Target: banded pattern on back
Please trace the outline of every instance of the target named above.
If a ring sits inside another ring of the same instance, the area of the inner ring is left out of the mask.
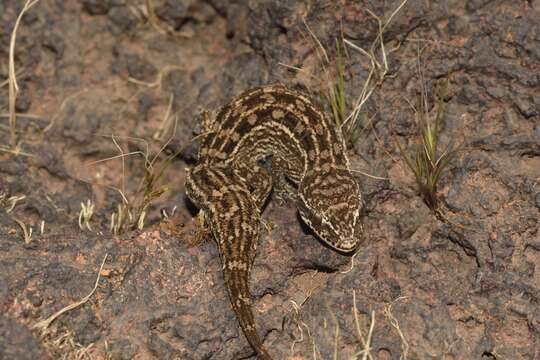
[[[290,163],[296,162],[300,166],[292,167],[291,179],[299,182],[308,167],[320,167],[332,165],[337,167],[349,169],[349,163],[345,153],[345,145],[339,128],[325,117],[321,107],[309,99],[307,95],[291,90],[281,85],[271,85],[248,91],[223,108],[217,116],[214,128],[204,130],[212,133],[203,141],[199,156],[201,160],[210,163],[252,162],[268,155],[272,155]]]
[[[190,199],[201,209],[219,247],[224,270],[224,278],[231,302],[244,334],[261,359],[271,360],[256,330],[251,307],[251,297],[248,284],[250,272],[260,235],[260,212],[273,187],[278,186],[285,177],[297,185],[297,206],[302,218],[319,237],[324,242],[339,251],[351,252],[357,249],[361,230],[360,217],[361,202],[359,188],[350,171],[343,138],[339,128],[325,117],[321,107],[315,103],[306,95],[289,89],[281,85],[270,85],[247,91],[224,107],[213,122],[205,122],[204,135],[199,154],[199,164],[187,172],[186,191]],[[259,165],[260,161],[270,158],[270,169]]]

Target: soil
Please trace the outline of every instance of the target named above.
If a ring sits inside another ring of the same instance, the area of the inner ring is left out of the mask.
[[[198,241],[194,207],[185,199],[184,186],[185,168],[194,165],[202,111],[214,113],[231,98],[256,85],[281,82],[320,97],[337,62],[336,39],[344,38],[367,50],[377,38],[378,24],[368,11],[388,20],[401,1],[341,1],[153,0],[156,19],[149,22],[144,1],[104,0],[40,1],[24,15],[18,30],[15,57],[19,92],[16,104],[20,153],[5,151],[10,143],[7,76],[10,35],[24,2],[17,0],[0,1],[0,138],[0,272],[0,359],[250,359],[256,356],[239,329],[224,288],[219,257],[214,241]],[[471,0],[438,2],[409,0],[383,31],[389,72],[362,108],[359,126],[348,151],[364,196],[364,232],[362,247],[354,257],[344,256],[324,247],[299,220],[294,205],[271,201],[263,214],[268,228],[261,240],[251,279],[257,328],[274,359],[540,359],[540,1]],[[412,154],[420,136],[412,106],[425,89],[431,111],[440,81],[448,82],[441,131],[441,150],[449,143],[457,147],[438,183],[439,216],[426,206],[395,142]],[[367,56],[345,44],[344,77],[348,112],[361,92],[372,66]],[[90,294],[99,275],[98,287],[84,303],[59,315],[45,330],[35,324]],[[92,217],[81,213],[81,205],[93,207]],[[156,193],[144,202],[144,191],[152,188]],[[33,234],[24,241],[23,226]]]

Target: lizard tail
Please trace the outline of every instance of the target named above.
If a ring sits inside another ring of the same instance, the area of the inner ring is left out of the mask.
[[[214,218],[213,225],[215,237],[218,241],[223,267],[224,279],[231,303],[245,337],[256,352],[260,360],[272,360],[264,346],[256,330],[252,307],[252,300],[249,285],[250,274],[260,236],[260,212],[254,199],[243,183],[237,182],[235,192],[223,192],[224,207],[217,206],[218,214],[218,219]],[[236,216],[232,218],[223,214],[232,208],[237,208]]]
[[[246,183],[233,174],[229,174],[227,168],[213,167],[202,164],[189,171],[186,183],[186,190],[191,200],[204,211],[220,250],[225,283],[233,309],[236,314],[242,330],[248,341],[257,353],[260,360],[272,360],[264,346],[256,330],[254,318],[251,307],[251,296],[249,288],[250,271],[254,260],[260,235],[260,212],[257,206],[257,202],[250,192]]]
[[[251,296],[248,285],[248,271],[226,270],[224,273],[228,291],[233,309],[236,315],[245,336],[250,344],[256,351],[260,360],[272,360],[272,357],[268,353],[263,344],[256,330],[254,318],[251,306]]]

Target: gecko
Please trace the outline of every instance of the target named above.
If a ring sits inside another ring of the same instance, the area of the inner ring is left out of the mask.
[[[261,231],[261,213],[272,191],[276,192],[285,189],[291,193],[301,218],[322,242],[341,253],[352,253],[358,249],[362,234],[361,216],[362,200],[359,186],[352,173],[346,151],[344,138],[339,126],[328,119],[320,105],[305,94],[280,84],[274,84],[248,90],[223,107],[214,119],[207,117],[203,121],[198,163],[187,171],[186,182],[186,195],[199,208],[203,226],[207,228],[217,243],[223,268],[224,279],[231,304],[246,339],[262,360],[272,360],[257,331],[252,310],[252,301],[249,285],[250,272],[256,253]]]

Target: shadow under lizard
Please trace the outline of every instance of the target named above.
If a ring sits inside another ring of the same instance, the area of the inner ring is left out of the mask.
[[[251,305],[251,297],[249,286],[250,273],[260,235],[260,214],[272,188],[280,188],[289,181],[297,186],[295,200],[302,219],[318,236],[321,240],[340,252],[349,253],[356,250],[360,241],[361,225],[360,221],[361,199],[359,188],[351,173],[344,140],[338,126],[327,119],[321,107],[304,94],[287,88],[282,85],[269,85],[247,91],[222,108],[214,121],[207,119],[203,123],[202,143],[199,152],[199,163],[188,171],[186,182],[186,194],[200,210],[219,247],[225,282],[232,306],[245,336],[260,358],[264,360],[272,360],[257,332]],[[270,159],[270,166],[260,166],[261,160]]]

